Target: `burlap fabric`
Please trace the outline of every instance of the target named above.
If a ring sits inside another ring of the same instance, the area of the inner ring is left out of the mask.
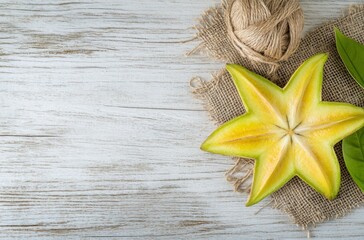
[[[261,63],[253,63],[239,55],[227,36],[227,31],[224,19],[224,5],[207,10],[196,27],[197,31],[197,37],[200,41],[199,45],[194,51],[206,52],[209,56],[228,62],[240,64],[274,81],[278,85],[283,87],[292,74],[303,61],[315,54],[321,52],[326,52],[330,54],[328,61],[325,65],[322,97],[325,101],[333,101],[348,102],[358,106],[364,107],[364,91],[348,74],[336,51],[333,27],[337,27],[346,35],[364,43],[364,6],[351,7],[346,16],[323,25],[309,33],[303,38],[298,49],[287,61],[283,62],[274,76],[269,76],[269,66]],[[341,142],[334,147],[341,165],[342,181],[339,195],[335,200],[329,201],[312,189],[297,177],[293,179],[278,191],[271,195],[272,201],[271,206],[281,210],[293,218],[294,222],[306,228],[323,221],[345,215],[352,209],[361,205],[364,201],[364,195],[352,180],[345,167],[341,150]],[[222,70],[209,81],[203,81],[198,78],[192,80],[193,93],[202,100],[212,119],[219,125],[244,113],[244,109],[237,92],[229,75],[226,70]],[[227,179],[233,182],[236,189],[241,191],[248,190],[249,181],[252,171],[253,164],[252,160],[242,159],[235,159],[236,164],[227,174]]]

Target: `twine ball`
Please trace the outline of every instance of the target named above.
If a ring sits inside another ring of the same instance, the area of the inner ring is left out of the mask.
[[[278,62],[285,60],[295,51],[299,44],[304,22],[302,11],[298,0],[231,0],[226,2],[225,13],[225,18],[228,34],[234,46],[241,56],[256,62],[266,63],[276,67],[279,66]]]

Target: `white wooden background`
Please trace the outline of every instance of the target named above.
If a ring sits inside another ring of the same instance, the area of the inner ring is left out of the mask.
[[[244,206],[245,196],[234,192],[224,178],[224,173],[233,164],[230,158],[204,153],[199,150],[199,145],[214,128],[200,102],[192,97],[187,83],[195,75],[207,77],[224,65],[200,56],[185,58],[184,53],[193,48],[195,43],[180,44],[179,41],[191,38],[195,32],[191,27],[202,12],[219,0],[114,0],[104,1],[0,0],[0,198],[0,237],[6,239],[36,238],[41,239],[100,239],[104,238],[119,239],[304,239],[307,235],[279,211],[266,208],[254,215],[263,204],[248,208]],[[321,239],[344,238],[361,238],[364,234],[364,209],[359,209],[344,218],[320,225],[311,232],[311,236]],[[305,16],[306,30],[319,24],[329,17],[338,16],[351,1],[302,1]]]

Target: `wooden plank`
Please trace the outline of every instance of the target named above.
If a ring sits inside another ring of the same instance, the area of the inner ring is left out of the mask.
[[[0,80],[1,129],[0,134],[1,167],[0,172],[0,238],[70,239],[74,238],[177,239],[221,239],[304,238],[305,234],[282,213],[268,208],[255,215],[262,205],[245,209],[243,204],[246,196],[233,192],[231,187],[224,179],[224,172],[233,164],[229,158],[202,153],[197,147],[213,128],[200,102],[192,98],[187,81],[198,74],[208,79],[210,73],[222,67],[223,63],[210,60],[202,56],[185,58],[184,53],[191,49],[195,43],[180,44],[181,41],[191,38],[195,32],[191,28],[202,11],[219,2],[186,0],[94,1],[19,1],[0,1]],[[364,233],[362,226],[363,210],[359,209],[345,218],[320,225],[312,234],[323,239],[338,237],[360,238]],[[337,16],[349,2],[331,1],[302,1],[308,30],[328,17]]]

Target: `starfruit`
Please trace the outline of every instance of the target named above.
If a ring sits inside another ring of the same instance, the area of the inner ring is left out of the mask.
[[[261,76],[250,71],[239,65],[227,65],[227,70],[231,75],[242,102],[246,109],[246,113],[222,125],[211,134],[202,145],[200,149],[213,153],[255,159],[252,185],[249,198],[245,205],[249,206],[257,203],[280,188],[295,176],[297,176],[328,199],[333,199],[337,196],[340,186],[340,167],[333,146],[342,139],[364,126],[364,109],[347,103],[321,101],[321,95],[324,64],[328,58],[328,54],[317,54],[307,60],[297,69],[283,89]]]

